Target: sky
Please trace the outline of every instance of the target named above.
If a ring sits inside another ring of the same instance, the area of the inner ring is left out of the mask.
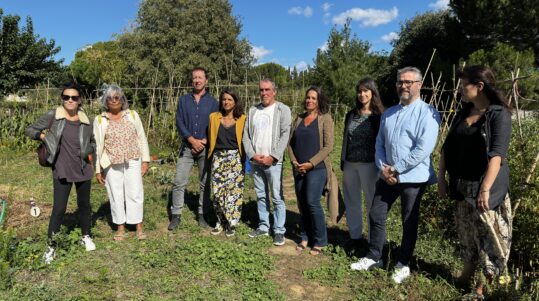
[[[233,7],[233,14],[242,24],[241,37],[245,37],[252,45],[257,64],[272,62],[278,63],[286,67],[296,66],[300,71],[313,64],[317,49],[324,48],[330,31],[334,26],[341,28],[347,17],[352,19],[351,27],[353,32],[359,39],[370,42],[373,51],[391,51],[391,40],[397,38],[402,22],[424,12],[447,8],[448,0],[418,0],[408,1],[386,0],[322,0],[274,0],[270,1],[248,0],[230,0]],[[140,0],[0,0],[0,6],[4,14],[13,14],[21,16],[21,26],[28,15],[32,18],[35,33],[48,40],[52,39],[62,48],[55,58],[64,60],[64,64],[69,64],[74,58],[76,51],[95,42],[111,40],[115,34],[120,34],[133,25]]]

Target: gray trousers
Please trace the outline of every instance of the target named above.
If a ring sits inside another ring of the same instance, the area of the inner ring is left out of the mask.
[[[184,147],[180,152],[180,156],[176,168],[176,173],[172,193],[172,199],[171,214],[180,215],[184,205],[185,193],[185,189],[189,181],[189,175],[196,161],[198,168],[199,189],[200,188],[198,212],[200,214],[207,213],[209,206],[209,197],[210,193],[209,182],[209,173],[210,165],[206,157],[206,148],[200,153],[192,155],[190,147]]]

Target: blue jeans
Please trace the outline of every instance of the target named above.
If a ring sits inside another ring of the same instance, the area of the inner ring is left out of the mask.
[[[327,232],[324,212],[321,203],[321,198],[327,178],[327,172],[325,168],[320,168],[311,170],[304,175],[299,174],[294,171],[295,188],[296,192],[298,206],[301,214],[300,234],[302,241],[311,241],[315,247],[323,247],[327,245]]]
[[[254,187],[257,198],[257,204],[259,219],[258,229],[264,231],[269,232],[270,225],[269,216],[270,205],[269,200],[269,195],[271,190],[271,198],[274,208],[273,212],[274,222],[273,230],[274,234],[284,234],[286,230],[285,229],[286,209],[284,201],[282,185],[282,162],[268,167],[252,163]]]
[[[189,181],[189,176],[194,163],[196,162],[198,166],[198,174],[200,191],[198,213],[201,214],[207,212],[210,206],[209,196],[210,192],[208,172],[210,166],[206,157],[206,149],[197,154],[192,154],[190,147],[185,147],[181,150],[179,159],[176,168],[176,173],[172,193],[172,200],[171,213],[177,215],[181,214],[181,211],[184,205],[185,188]]]
[[[376,190],[369,216],[369,250],[366,257],[377,261],[382,258],[382,252],[386,237],[386,223],[387,215],[392,205],[400,195],[401,203],[401,214],[403,233],[401,243],[401,256],[399,260],[402,264],[407,265],[411,259],[416,245],[419,216],[420,202],[426,187],[428,183],[400,183],[393,185],[389,185],[383,180],[379,179],[376,184]]]

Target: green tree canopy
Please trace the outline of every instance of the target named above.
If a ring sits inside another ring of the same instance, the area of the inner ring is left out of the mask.
[[[318,49],[311,75],[314,84],[319,85],[333,101],[344,102],[353,105],[355,101],[355,86],[358,80],[366,76],[370,76],[377,79],[384,70],[386,65],[386,56],[371,52],[371,46],[368,42],[360,40],[357,36],[351,34],[350,20],[349,19],[340,31],[335,26],[331,31],[327,43],[327,49]]]
[[[69,71],[80,83],[84,84],[92,89],[100,87],[100,83],[111,83],[113,82],[121,84],[123,79],[124,74],[127,68],[127,62],[119,55],[119,46],[117,41],[109,41],[105,42],[99,42],[85,48],[75,54],[75,58],[69,66]]]
[[[121,52],[128,63],[128,71],[131,83],[139,86],[162,85],[189,85],[190,77],[188,71],[197,66],[202,66],[208,70],[209,81],[223,80],[227,83],[244,80],[248,66],[253,61],[250,53],[251,47],[246,39],[240,39],[241,25],[238,19],[232,15],[232,9],[230,3],[226,0],[143,0],[140,5],[137,18],[133,29],[119,37]]]
[[[451,0],[449,4],[458,18],[464,32],[468,36],[468,41],[473,49],[492,49],[500,42],[512,45],[518,50],[524,51],[530,48],[534,50],[535,56],[535,65],[539,67],[539,0],[478,0],[474,1],[458,0]]]
[[[251,79],[254,82],[258,81],[264,78],[269,78],[273,80],[279,88],[283,88],[286,86],[288,86],[291,80],[291,75],[289,71],[285,68],[279,64],[272,62],[268,62],[270,63],[266,63],[258,65],[253,68],[253,75]]]
[[[5,94],[13,92],[21,88],[30,87],[38,83],[42,82],[47,78],[56,78],[62,71],[61,61],[55,61],[53,57],[61,49],[55,46],[54,40],[47,41],[33,32],[33,24],[30,17],[26,17],[26,26],[19,28],[20,17],[16,15],[4,15],[2,9],[0,9],[0,94]]]

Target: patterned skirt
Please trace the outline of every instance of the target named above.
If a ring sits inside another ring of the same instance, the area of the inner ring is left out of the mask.
[[[212,164],[212,170],[211,185],[213,196],[213,202],[217,217],[220,223],[234,226],[239,222],[241,214],[241,208],[243,201],[244,177],[244,171],[239,150],[216,150],[213,155]]]
[[[461,253],[465,262],[476,264],[482,269],[484,274],[490,276],[499,276],[504,272],[509,258],[512,236],[512,222],[511,205],[508,193],[503,202],[494,210],[489,210],[486,212],[481,212],[465,201],[458,202],[456,216],[456,224],[461,246]]]

